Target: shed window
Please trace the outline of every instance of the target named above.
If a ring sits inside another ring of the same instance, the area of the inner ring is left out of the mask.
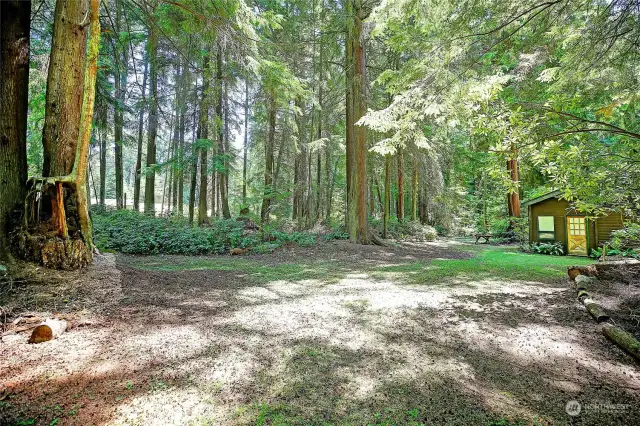
[[[555,240],[555,236],[554,217],[552,216],[538,216],[538,240],[548,240],[553,241]]]

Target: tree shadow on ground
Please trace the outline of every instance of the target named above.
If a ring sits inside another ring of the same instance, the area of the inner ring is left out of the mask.
[[[1,350],[8,368],[0,372],[0,381],[9,381],[13,396],[3,402],[5,411],[17,419],[34,418],[37,424],[48,424],[57,417],[60,424],[481,424],[503,421],[546,424],[632,424],[640,412],[640,376],[625,356],[607,345],[588,318],[566,314],[573,311],[570,292],[557,284],[505,282],[496,276],[467,285],[408,285],[392,278],[372,276],[370,264],[347,263],[342,256],[338,267],[325,258],[328,279],[304,276],[314,264],[303,257],[301,268],[281,267],[257,278],[251,274],[267,272],[268,265],[245,259],[220,264],[226,269],[193,269],[187,258],[149,258],[143,261],[168,263],[174,270],[139,269],[140,259],[123,257],[118,267],[120,296],[104,302],[110,315],[100,324],[64,334],[60,339],[37,346],[15,345]],[[629,404],[614,412],[591,407],[574,420],[565,413],[565,402],[574,399],[587,404]],[[372,259],[372,265],[403,261]]]

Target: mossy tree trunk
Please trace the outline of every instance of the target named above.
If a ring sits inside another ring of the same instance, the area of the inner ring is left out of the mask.
[[[80,96],[80,113],[75,123],[55,123],[51,116],[46,116],[44,133],[48,135],[45,145],[45,163],[48,176],[31,178],[30,182],[32,190],[25,201],[24,231],[19,242],[25,257],[42,262],[47,267],[73,269],[87,265],[91,261],[93,248],[91,224],[88,211],[86,181],[94,104],[100,34],[98,0],[91,0],[89,9],[77,23],[68,21],[78,10],[66,8],[73,2],[58,2],[56,6],[52,55],[57,58],[50,65],[48,80],[54,85],[47,89],[47,112],[61,119],[73,116],[76,112],[77,102],[66,97]],[[84,83],[79,95],[75,89],[65,92],[67,76],[62,77],[56,73],[71,74],[70,67],[80,62],[86,65],[82,79]],[[73,46],[78,40],[65,40],[71,35],[81,39],[84,47],[86,33],[84,29],[89,24],[90,38],[86,48],[80,52],[82,58],[71,57],[70,53],[74,52]],[[51,201],[49,209],[44,209],[45,218],[40,215],[41,209],[35,207],[37,198],[30,196],[39,191],[45,193]],[[66,131],[77,137],[72,141]],[[50,96],[61,102],[58,106]],[[55,234],[51,239],[50,230]],[[47,128],[47,123],[54,128]],[[69,66],[64,65],[68,60]]]
[[[12,0],[0,2],[0,112],[0,189],[0,259],[9,256],[8,232],[13,228],[10,224],[10,216],[17,209],[21,209],[26,191],[27,170],[26,147],[28,96],[31,1]]]

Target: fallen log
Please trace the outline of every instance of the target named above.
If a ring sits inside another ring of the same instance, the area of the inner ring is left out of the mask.
[[[59,337],[63,333],[67,330],[68,325],[67,321],[63,320],[55,319],[49,319],[44,322],[36,327],[33,331],[30,338],[29,337],[28,343],[40,343],[52,340]]]
[[[589,265],[585,267],[581,266],[572,266],[568,268],[568,275],[571,280],[575,280],[579,275],[583,275],[592,277],[593,276],[597,276],[598,271],[595,265]]]
[[[594,284],[597,280],[595,277],[591,276],[582,275],[578,275],[575,279],[576,284],[577,288],[581,288],[586,289],[589,284]]]
[[[609,323],[603,323],[601,329],[606,338],[615,344],[628,354],[634,358],[636,362],[640,363],[640,343],[634,336],[620,328]]]
[[[592,299],[588,298],[583,298],[582,302],[589,313],[596,321],[597,323],[601,323],[609,320],[610,318],[600,306]]]

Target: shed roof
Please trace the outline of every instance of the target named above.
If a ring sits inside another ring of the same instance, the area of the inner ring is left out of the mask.
[[[522,207],[527,207],[541,202],[552,198],[560,198],[562,194],[563,193],[559,190],[555,190],[535,198],[524,200],[521,204]]]

